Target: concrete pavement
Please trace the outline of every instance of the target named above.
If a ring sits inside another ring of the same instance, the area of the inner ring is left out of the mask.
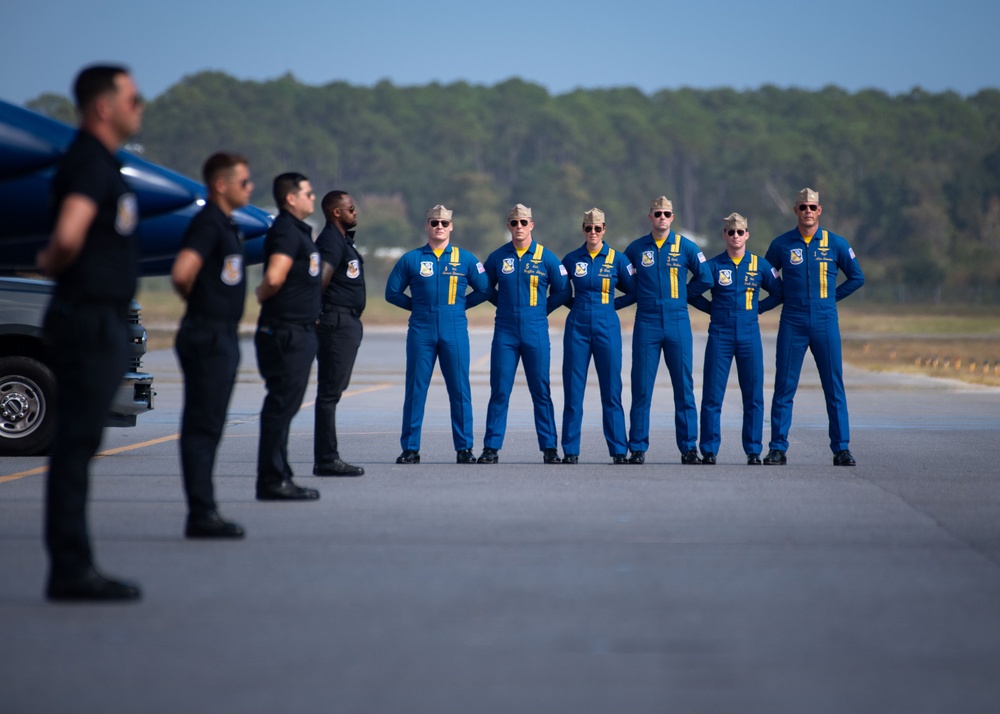
[[[367,469],[362,479],[312,478],[312,408],[297,415],[289,448],[299,482],[322,490],[319,503],[261,504],[252,498],[262,388],[248,342],[216,476],[221,511],[248,528],[245,542],[186,542],[176,443],[181,384],[171,351],[153,352],[144,363],[157,382],[157,407],[134,429],[107,429],[103,450],[122,449],[93,463],[91,528],[100,567],[140,581],[146,598],[129,606],[50,605],[41,598],[46,566],[40,535],[44,458],[0,459],[0,712],[437,712],[997,712],[1000,698],[1000,391],[926,378],[846,370],[856,469],[832,467],[821,389],[809,356],[796,402],[788,467],[747,468],[739,445],[740,407],[734,369],[723,414],[723,443],[716,467],[682,467],[674,445],[669,380],[662,365],[654,400],[654,444],[643,467],[612,467],[603,441],[596,380],[588,386],[580,466],[543,466],[535,440],[527,387],[519,377],[499,466],[456,466],[441,376],[432,384],[419,467],[396,466],[402,393],[403,329],[368,330],[348,397],[340,404],[341,455]],[[489,331],[473,332],[472,374],[478,454],[488,393]],[[561,405],[561,336],[553,334],[553,380],[557,415]],[[696,335],[696,384],[700,385],[704,335]],[[765,364],[773,371],[773,335],[765,344]],[[628,405],[628,339],[623,371]]]

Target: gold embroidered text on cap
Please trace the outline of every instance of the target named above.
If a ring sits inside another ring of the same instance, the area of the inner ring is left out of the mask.
[[[605,213],[599,209],[595,207],[584,213],[583,224],[605,224]]]

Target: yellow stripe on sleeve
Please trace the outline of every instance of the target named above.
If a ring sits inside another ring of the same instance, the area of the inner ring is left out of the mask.
[[[449,291],[448,304],[452,305],[456,304],[457,291],[458,283],[458,276],[451,276],[449,280]]]
[[[537,306],[538,300],[538,275],[534,275],[530,277],[529,300],[529,306]]]
[[[828,297],[828,285],[827,264],[823,262],[818,263],[819,273],[819,282],[820,298],[824,299]]]
[[[671,297],[677,299],[675,298],[679,298],[678,277],[678,269],[674,267],[675,268],[670,268],[670,281]]]

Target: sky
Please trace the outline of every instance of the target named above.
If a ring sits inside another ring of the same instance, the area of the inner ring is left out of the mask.
[[[503,2],[371,0],[349,3],[332,0],[199,0],[89,0],[0,0],[0,99],[20,104],[47,92],[69,95],[73,77],[83,65],[104,60],[128,64],[145,96],[153,99],[185,76],[204,70],[220,70],[240,79],[263,81],[290,73],[303,84],[322,85],[338,80],[367,87],[386,79],[399,86],[465,81],[489,86],[515,76],[560,93],[582,88],[634,86],[647,93],[680,87],[754,89],[766,84],[815,90],[832,84],[851,92],[872,87],[896,96],[918,87],[930,92],[953,91],[965,96],[1000,85],[1000,4],[994,0],[953,0],[930,3],[896,0],[842,0],[834,2],[703,0],[680,3],[669,0],[507,0]]]

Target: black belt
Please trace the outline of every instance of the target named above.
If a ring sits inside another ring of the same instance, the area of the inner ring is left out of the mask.
[[[323,304],[323,312],[333,312],[352,315],[356,317],[361,317],[362,311],[357,309],[338,305],[328,304]]]

